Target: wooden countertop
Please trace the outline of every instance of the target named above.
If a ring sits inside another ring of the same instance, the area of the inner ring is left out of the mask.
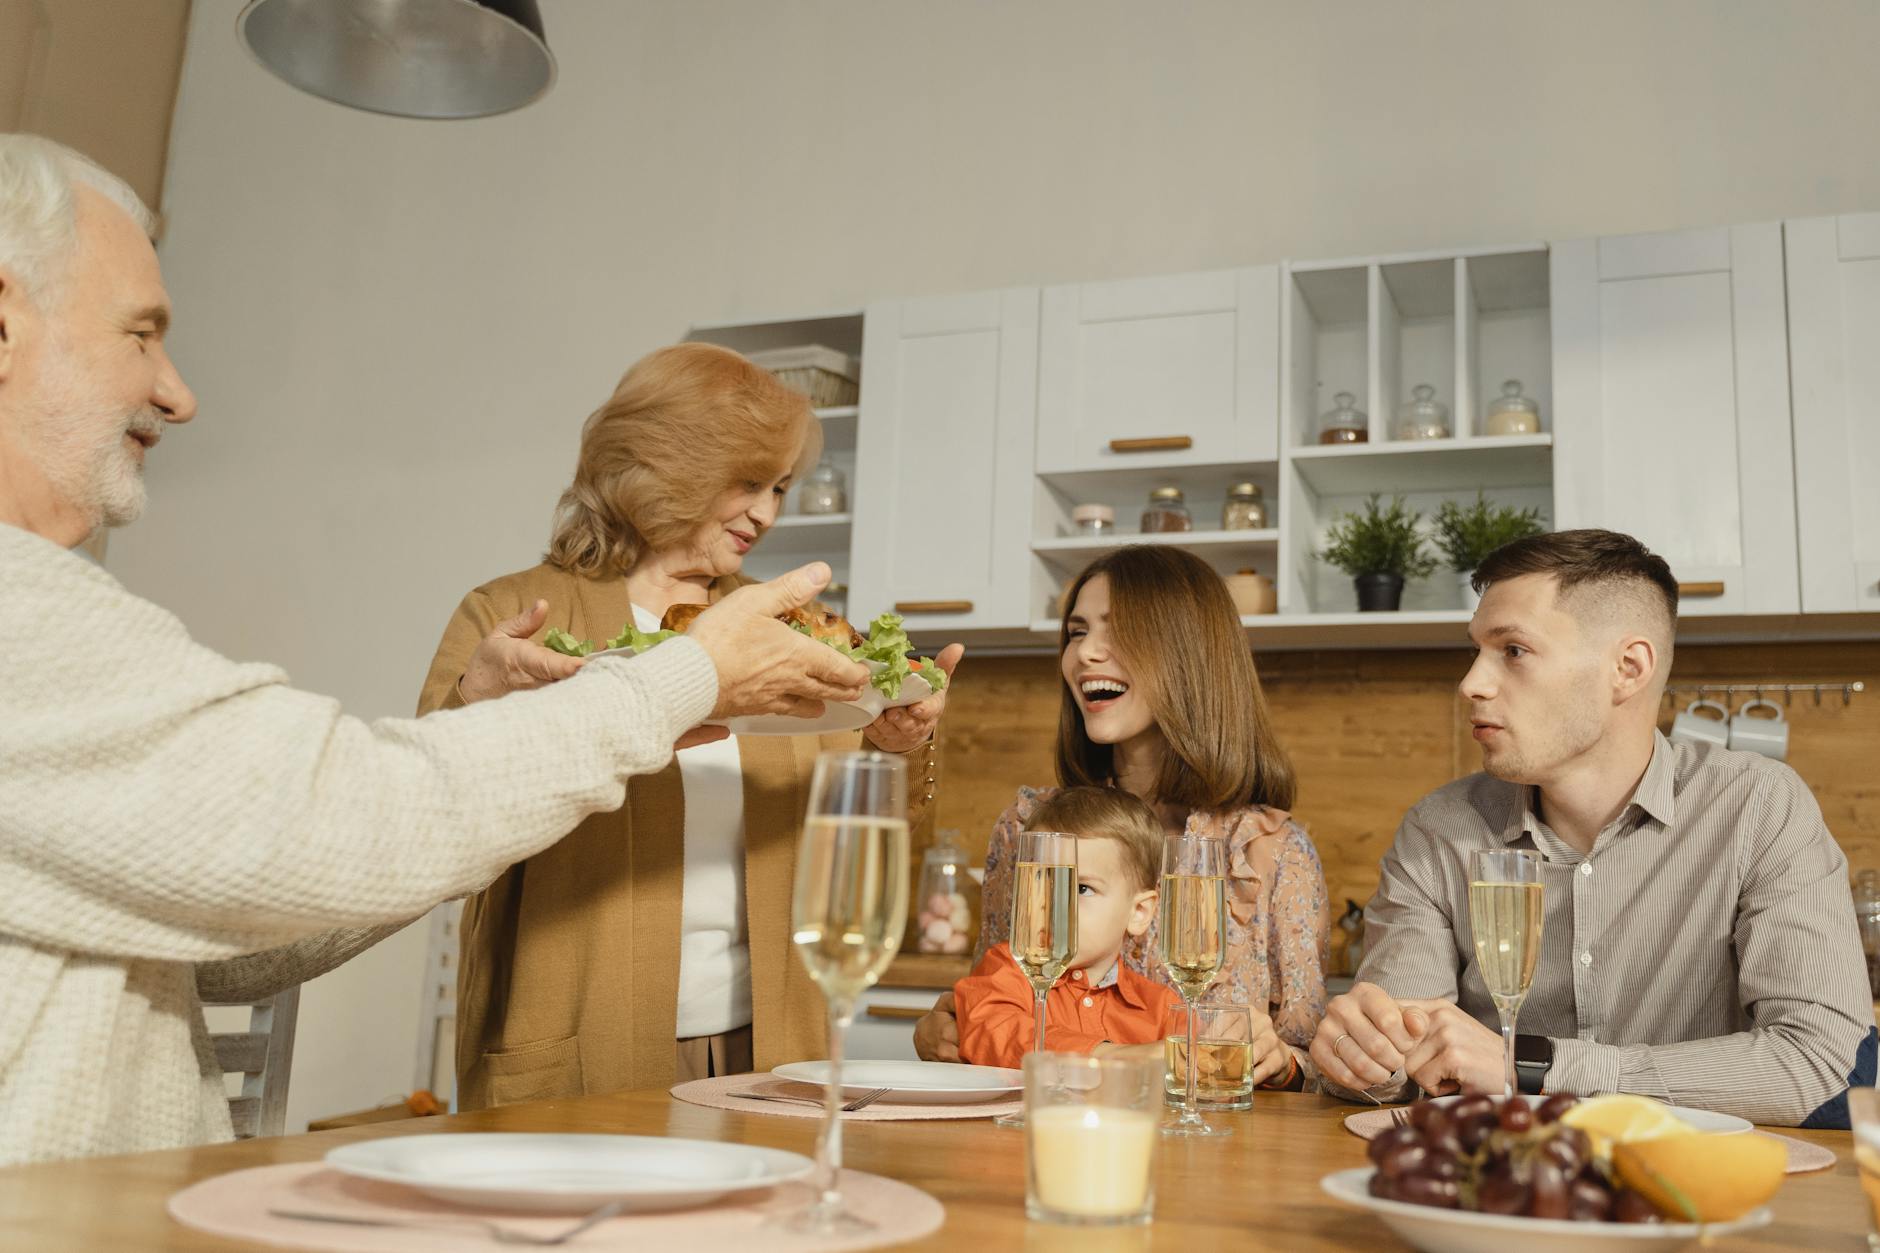
[[[1100,1231],[1029,1223],[1024,1214],[1023,1134],[982,1121],[850,1122],[844,1128],[848,1166],[900,1179],[934,1194],[947,1208],[943,1229],[908,1249],[1023,1249],[1030,1253],[1105,1253],[1144,1250],[1392,1250],[1404,1248],[1369,1214],[1334,1202],[1317,1185],[1323,1174],[1364,1164],[1362,1143],[1340,1125],[1351,1108],[1317,1096],[1262,1093],[1251,1112],[1216,1116],[1234,1128],[1232,1137],[1206,1141],[1164,1141],[1159,1154],[1156,1220],[1147,1228]],[[392,1135],[476,1131],[637,1133],[768,1145],[814,1155],[818,1121],[713,1110],[673,1101],[663,1090],[646,1090],[193,1149],[30,1166],[0,1171],[0,1249],[53,1253],[136,1253],[141,1250],[216,1253],[251,1247],[181,1227],[165,1213],[168,1196],[199,1179],[248,1166],[317,1159],[337,1144]],[[1841,1159],[1830,1171],[1790,1177],[1773,1202],[1775,1222],[1742,1238],[1715,1241],[1707,1250],[1862,1250],[1869,1220],[1852,1159],[1849,1133],[1782,1130],[1783,1134],[1830,1146]]]

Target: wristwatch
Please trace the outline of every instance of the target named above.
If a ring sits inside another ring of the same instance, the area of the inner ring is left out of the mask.
[[[1542,1094],[1554,1057],[1554,1043],[1550,1037],[1522,1034],[1515,1037],[1515,1066],[1519,1092],[1536,1095]]]

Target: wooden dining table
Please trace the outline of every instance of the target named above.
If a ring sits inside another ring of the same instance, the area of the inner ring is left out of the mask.
[[[1097,1253],[1143,1250],[1390,1250],[1405,1248],[1373,1215],[1325,1196],[1318,1183],[1327,1173],[1365,1164],[1364,1143],[1341,1125],[1353,1108],[1320,1096],[1260,1093],[1252,1111],[1211,1115],[1233,1133],[1216,1139],[1164,1141],[1158,1154],[1155,1217],[1148,1227],[1100,1230],[1054,1226],[1025,1218],[1024,1134],[980,1120],[850,1121],[843,1127],[847,1166],[904,1181],[930,1193],[946,1207],[943,1228],[906,1248],[999,1253],[1012,1249]],[[671,1136],[771,1146],[813,1155],[819,1124],[815,1119],[716,1110],[679,1102],[663,1090],[641,1090],[195,1148],[0,1169],[0,1249],[53,1253],[212,1253],[258,1247],[188,1229],[169,1218],[165,1202],[177,1191],[207,1177],[252,1166],[316,1160],[338,1144],[388,1136],[454,1132],[577,1132]],[[1832,1169],[1789,1177],[1772,1203],[1774,1222],[1756,1231],[1712,1242],[1709,1250],[1865,1250],[1869,1218],[1856,1175],[1850,1133],[1771,1129],[1831,1148],[1839,1158]]]

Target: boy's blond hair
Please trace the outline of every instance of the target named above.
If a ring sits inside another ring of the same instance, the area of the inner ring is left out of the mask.
[[[1119,789],[1083,786],[1064,789],[1038,805],[1026,824],[1026,830],[1062,832],[1084,838],[1109,838],[1124,845],[1126,866],[1133,872],[1135,890],[1150,891],[1158,887],[1165,833],[1153,810],[1137,796]]]

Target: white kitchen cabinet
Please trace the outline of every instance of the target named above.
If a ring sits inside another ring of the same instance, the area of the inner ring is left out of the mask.
[[[1274,461],[1278,448],[1279,268],[1271,265],[1226,271],[1050,287],[1044,291],[1039,373],[1037,458],[1039,474],[1058,474],[1084,471]]]
[[[1785,226],[1802,608],[1809,612],[1880,611],[1880,213],[1790,221]]]
[[[1757,225],[1572,241],[1553,245],[1551,264],[1555,462],[1555,528],[1600,527],[1631,533],[1665,558],[1685,588],[1684,615],[1793,613],[1800,609],[1782,237],[1779,225]]]
[[[858,624],[889,608],[907,616],[909,631],[930,637],[937,632],[1025,627],[1028,621],[1029,549],[1038,354],[1039,292],[1033,288],[975,294],[878,302],[867,307],[864,320],[861,410],[857,434],[850,616]]]

